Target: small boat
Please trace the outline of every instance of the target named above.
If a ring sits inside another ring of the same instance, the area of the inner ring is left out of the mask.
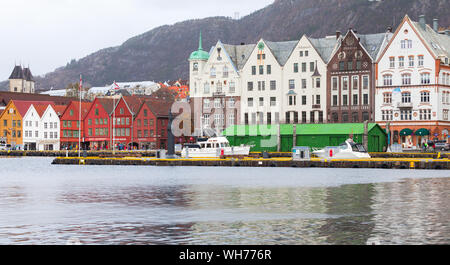
[[[362,144],[356,143],[350,138],[343,143],[337,147],[329,147],[311,152],[316,156],[320,158],[346,159],[362,159],[371,158],[370,156]]]
[[[197,157],[212,158],[217,158],[223,155],[249,155],[250,151],[250,146],[240,145],[242,146],[230,146],[229,142],[226,137],[214,137],[207,139],[200,139],[194,144],[185,144],[180,155],[184,158],[193,158]]]

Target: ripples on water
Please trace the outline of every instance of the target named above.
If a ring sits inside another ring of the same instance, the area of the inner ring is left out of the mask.
[[[24,158],[20,159],[0,159],[2,172],[0,182],[0,244],[65,244],[70,240],[78,240],[83,244],[373,244],[450,244],[450,208],[449,204],[450,176],[449,171],[341,169],[257,168],[144,167],[70,166],[52,166],[49,158]]]

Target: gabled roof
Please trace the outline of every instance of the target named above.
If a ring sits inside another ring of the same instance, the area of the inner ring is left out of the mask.
[[[334,37],[330,38],[322,38],[316,39],[307,37],[322,59],[325,63],[328,63],[330,59],[332,54],[338,43],[337,38]]]
[[[145,101],[145,103],[155,116],[160,117],[167,117],[169,116],[169,112],[172,106],[173,102],[173,101],[162,100],[154,99],[149,99]]]
[[[50,104],[33,104],[34,107],[40,118],[41,116],[41,119],[43,115],[47,109]]]
[[[234,65],[238,70],[241,70],[244,66],[252,52],[256,44],[242,45],[238,45],[222,44]]]
[[[378,33],[376,34],[368,34],[364,35],[360,34],[356,34],[357,37],[360,38],[360,42],[361,44],[366,50],[374,61],[377,59],[377,56],[382,48],[386,45],[387,42],[385,42],[387,35],[391,34],[392,36],[392,33]]]
[[[419,22],[417,22],[410,20],[418,32],[429,47],[435,54],[437,57],[444,56],[450,58],[450,36],[444,34],[440,34],[427,24],[426,24],[424,29]]]
[[[136,115],[140,109],[145,100],[145,98],[144,97],[134,96],[122,96],[122,98],[125,102],[128,107],[130,112],[134,115]]]
[[[295,48],[299,41],[295,41],[290,41],[278,42],[264,41],[272,52],[278,62],[281,66],[284,66]]]
[[[97,102],[102,105],[102,106],[104,109],[108,114],[109,115],[113,112],[114,106],[114,99],[104,98],[96,98]]]
[[[66,105],[54,105],[52,106],[54,110],[57,114],[58,116],[62,116],[62,115],[67,107]]]
[[[34,105],[49,104],[53,104],[53,102],[49,101],[27,101],[13,100],[12,102],[21,116],[24,117],[27,112],[29,108],[32,104]]]
[[[79,116],[80,105],[79,101],[73,101],[68,105],[63,114],[64,115],[69,108],[70,105],[73,105],[74,115],[75,113],[74,118],[78,120]],[[81,119],[84,120],[89,111],[90,108],[92,104],[91,102],[82,102],[81,105]]]

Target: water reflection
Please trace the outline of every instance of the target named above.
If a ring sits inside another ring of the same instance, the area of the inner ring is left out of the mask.
[[[373,244],[450,244],[450,227],[448,223],[450,216],[449,196],[450,180],[445,171],[340,170],[314,169],[223,169],[218,172],[216,168],[166,168],[144,167],[78,167],[50,166],[50,159],[12,159],[1,165],[5,177],[0,180],[0,244],[65,244],[76,238],[83,244]],[[24,164],[28,165],[19,174],[15,168]],[[407,179],[403,179],[405,171],[409,174]]]

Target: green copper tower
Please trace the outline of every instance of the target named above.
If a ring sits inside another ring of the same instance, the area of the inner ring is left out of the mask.
[[[189,60],[208,60],[209,58],[209,53],[203,50],[202,45],[202,34],[200,31],[199,38],[199,46],[197,51],[192,52],[189,58]]]

